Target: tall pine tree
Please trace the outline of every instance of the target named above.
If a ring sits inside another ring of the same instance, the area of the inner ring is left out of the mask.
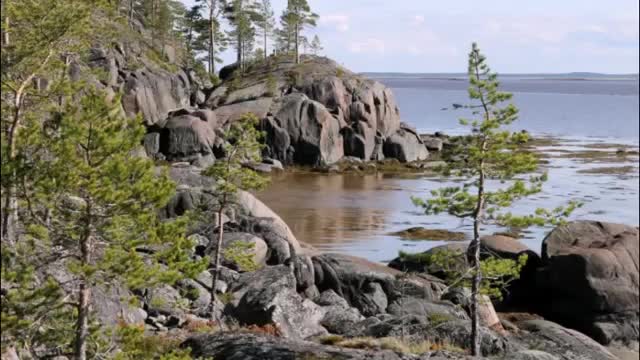
[[[23,139],[24,145],[32,150],[22,166],[41,171],[30,179],[21,179],[21,198],[28,199],[29,216],[23,219],[28,236],[48,243],[53,254],[69,259],[65,263],[74,279],[73,301],[66,301],[75,307],[75,317],[73,354],[75,359],[87,359],[89,330],[92,317],[92,290],[97,286],[116,286],[131,289],[142,289],[160,283],[171,283],[185,275],[194,275],[203,269],[203,262],[193,261],[188,255],[192,245],[185,237],[185,221],[160,221],[156,210],[166,204],[174,192],[174,184],[164,175],[158,176],[151,161],[130,155],[140,144],[145,131],[140,118],[128,119],[121,112],[118,97],[109,101],[106,94],[86,87],[80,102],[69,102],[52,122],[43,124],[34,121]]]
[[[468,281],[471,286],[471,310],[472,326],[471,347],[473,356],[480,356],[479,327],[479,296],[482,292],[483,270],[487,268],[480,259],[480,239],[483,226],[490,224],[516,228],[521,228],[533,225],[558,224],[579,204],[570,201],[567,207],[559,207],[550,211],[543,209],[537,209],[534,214],[518,216],[501,210],[509,207],[516,201],[539,192],[547,174],[532,175],[528,180],[522,179],[523,175],[536,172],[539,168],[536,156],[524,147],[529,137],[525,132],[511,132],[508,127],[517,119],[518,109],[512,104],[502,105],[512,99],[512,93],[500,91],[498,76],[490,70],[485,57],[474,42],[468,58],[469,98],[475,102],[468,107],[478,110],[479,119],[461,119],[460,124],[471,127],[471,134],[464,148],[458,150],[464,157],[464,161],[450,163],[446,170],[469,180],[461,187],[448,187],[432,191],[429,199],[413,198],[414,203],[424,209],[427,214],[436,214],[444,212],[463,219],[468,218],[473,221],[473,238],[469,246],[472,267]],[[505,268],[505,263],[491,265],[492,276],[513,275],[513,269]],[[522,265],[512,261],[511,266],[517,267]],[[489,181],[498,181],[490,185]],[[497,186],[497,190],[489,190]]]
[[[264,60],[267,60],[268,54],[268,38],[273,35],[275,25],[274,12],[272,8],[270,0],[262,0],[259,4],[258,11],[260,18],[257,23],[257,25],[260,30],[263,40],[262,44]]]

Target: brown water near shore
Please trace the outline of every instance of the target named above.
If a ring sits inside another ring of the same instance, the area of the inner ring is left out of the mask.
[[[315,245],[323,245],[348,241],[355,238],[366,237],[367,233],[376,232],[385,228],[385,223],[393,209],[380,202],[380,193],[394,189],[393,181],[380,174],[359,175],[355,174],[337,174],[287,173],[274,176],[270,188],[257,195],[286,221],[300,240]],[[372,196],[376,191],[379,196]]]
[[[412,252],[423,251],[446,242],[442,241],[420,241],[406,240],[391,233],[418,226],[430,229],[440,229],[465,233],[470,238],[472,224],[444,214],[426,216],[411,203],[411,196],[428,197],[430,190],[459,183],[456,179],[446,178],[433,173],[411,174],[330,174],[288,172],[273,175],[270,187],[256,195],[284,219],[300,241],[310,244],[320,250],[340,252],[363,257],[376,261],[388,261],[396,256],[399,250]],[[617,158],[615,148],[607,150],[613,154],[608,157],[598,157],[596,162],[589,162],[578,155],[597,144],[604,145],[592,139],[585,141],[558,139],[553,145],[541,144],[540,149],[547,153],[549,180],[541,193],[517,203],[513,209],[514,213],[529,213],[538,207],[552,208],[564,204],[571,199],[585,201],[585,206],[572,214],[572,219],[595,219],[634,225],[638,223],[638,155]],[[524,232],[522,242],[535,251],[540,251],[541,242],[550,228],[533,228]],[[628,167],[630,171],[594,171],[603,167]],[[495,227],[486,226],[483,233],[505,230]],[[637,144],[632,144],[632,148],[637,150]],[[579,154],[570,157],[567,153]],[[594,174],[584,174],[585,170]]]

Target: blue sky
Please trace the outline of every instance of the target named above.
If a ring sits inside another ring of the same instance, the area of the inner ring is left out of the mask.
[[[308,31],[308,35],[318,34],[323,42],[324,54],[355,71],[422,72],[464,72],[466,68],[466,55],[472,41],[476,41],[487,56],[494,70],[504,73],[551,73],[581,71],[612,73],[639,73],[639,0],[486,0],[482,1],[464,0],[439,1],[435,0],[309,0],[310,5],[320,16],[318,27]],[[286,0],[271,0],[278,15],[286,4]],[[226,62],[233,62],[233,53],[222,54]],[[182,0],[186,4],[191,4],[194,0]]]

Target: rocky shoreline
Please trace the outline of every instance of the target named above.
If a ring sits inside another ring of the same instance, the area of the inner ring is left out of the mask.
[[[140,299],[139,307],[121,309],[133,322],[144,322],[150,332],[170,334],[185,339],[183,345],[192,348],[193,355],[229,359],[465,359],[470,329],[467,300],[462,289],[450,289],[432,272],[398,259],[386,265],[347,255],[320,252],[299,241],[280,217],[249,193],[241,193],[236,205],[222,222],[226,232],[224,245],[236,241],[250,243],[258,270],[247,271],[232,262],[225,263],[218,289],[220,315],[227,325],[222,329],[212,325],[196,336],[192,330],[195,324],[208,324],[209,272],[203,272],[198,278],[155,290]],[[496,305],[498,314],[490,301],[483,304],[482,352],[485,357],[497,359],[618,359],[604,345],[638,352],[638,227],[579,220],[556,229],[545,239],[541,257],[508,236],[486,237],[481,241],[486,255],[513,258],[525,251],[530,257],[519,282],[514,283],[505,302]],[[179,165],[171,168],[171,177],[180,184],[178,194],[164,211],[166,217],[176,216],[196,207],[210,209],[215,200],[207,190],[212,185],[195,166]],[[204,244],[219,224],[202,223],[193,228],[191,236]],[[104,314],[103,323],[114,323],[119,310]],[[116,302],[105,295],[102,305]],[[193,257],[208,255],[196,248]],[[466,244],[451,244],[459,247],[465,251]]]
[[[418,265],[398,259],[389,266],[341,254],[321,253],[299,241],[281,218],[251,194],[241,193],[235,206],[222,221],[202,221],[192,227],[190,236],[198,242],[192,257],[206,256],[206,244],[218,226],[225,227],[224,245],[238,241],[250,244],[258,270],[247,271],[232,262],[225,262],[218,288],[220,315],[228,325],[222,330],[208,320],[210,273],[142,294],[127,294],[138,300],[136,306],[122,306],[119,291],[96,291],[96,307],[103,324],[116,324],[120,318],[132,323],[144,323],[148,331],[182,338],[195,356],[238,359],[466,359],[470,326],[463,290],[447,288],[445,282]],[[444,134],[422,135],[401,120],[392,92],[381,84],[352,73],[326,58],[306,57],[301,65],[275,60],[249,70],[241,77],[231,68],[222,69],[222,83],[213,87],[189,71],[169,72],[141,59],[144,67],[133,70],[127,64],[131,57],[140,57],[139,50],[122,45],[108,50],[96,48],[88,66],[103,68],[109,76],[100,85],[104,88],[123,92],[123,111],[132,116],[141,113],[148,129],[141,154],[159,161],[171,162],[170,175],[179,184],[176,196],[162,212],[165,218],[177,217],[194,208],[204,209],[205,219],[213,219],[212,181],[199,173],[222,156],[222,128],[249,111],[257,115],[267,139],[263,163],[246,165],[266,173],[300,165],[324,172],[384,170],[385,166],[421,171],[443,165],[440,158],[452,141]],[[533,253],[521,280],[514,284],[506,303],[496,304],[499,310],[537,315],[499,315],[490,301],[483,304],[482,352],[487,358],[548,360],[557,359],[619,359],[603,346],[620,345],[638,352],[638,227],[596,222],[575,222],[555,230],[544,240],[541,256],[506,239],[484,239],[483,247],[509,258],[522,252]],[[64,283],[64,274],[48,269]],[[200,327],[206,334],[194,335]]]

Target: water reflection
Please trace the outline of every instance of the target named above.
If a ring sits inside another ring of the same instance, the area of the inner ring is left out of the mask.
[[[431,175],[396,176],[377,174],[366,175],[348,174],[300,174],[290,173],[275,176],[270,186],[258,196],[287,222],[298,239],[323,250],[343,252],[377,261],[386,261],[396,256],[399,250],[421,251],[443,243],[432,241],[404,241],[388,233],[414,226],[465,232],[471,234],[470,222],[461,223],[459,219],[446,215],[426,216],[411,204],[410,196],[427,197],[431,189],[454,184],[448,179]],[[639,222],[638,157],[631,157],[627,163],[597,164],[601,166],[633,166],[634,170],[625,176],[613,175],[584,175],[578,171],[595,166],[574,159],[552,158],[549,168],[549,180],[543,188],[543,192],[515,204],[513,212],[517,214],[531,213],[538,207],[552,208],[572,199],[584,201],[585,205],[572,215],[572,219],[594,219],[635,225]],[[534,251],[540,251],[541,242],[549,228],[532,228],[524,234],[522,241]],[[490,233],[501,229],[485,226],[483,233]]]
[[[384,192],[387,187],[383,182],[382,174],[364,175],[283,174],[273,178],[270,188],[257,195],[285,220],[300,240],[311,244],[320,245],[353,241],[371,233],[377,233],[386,226],[386,220],[393,207],[381,202],[380,196],[372,196],[373,193]]]

